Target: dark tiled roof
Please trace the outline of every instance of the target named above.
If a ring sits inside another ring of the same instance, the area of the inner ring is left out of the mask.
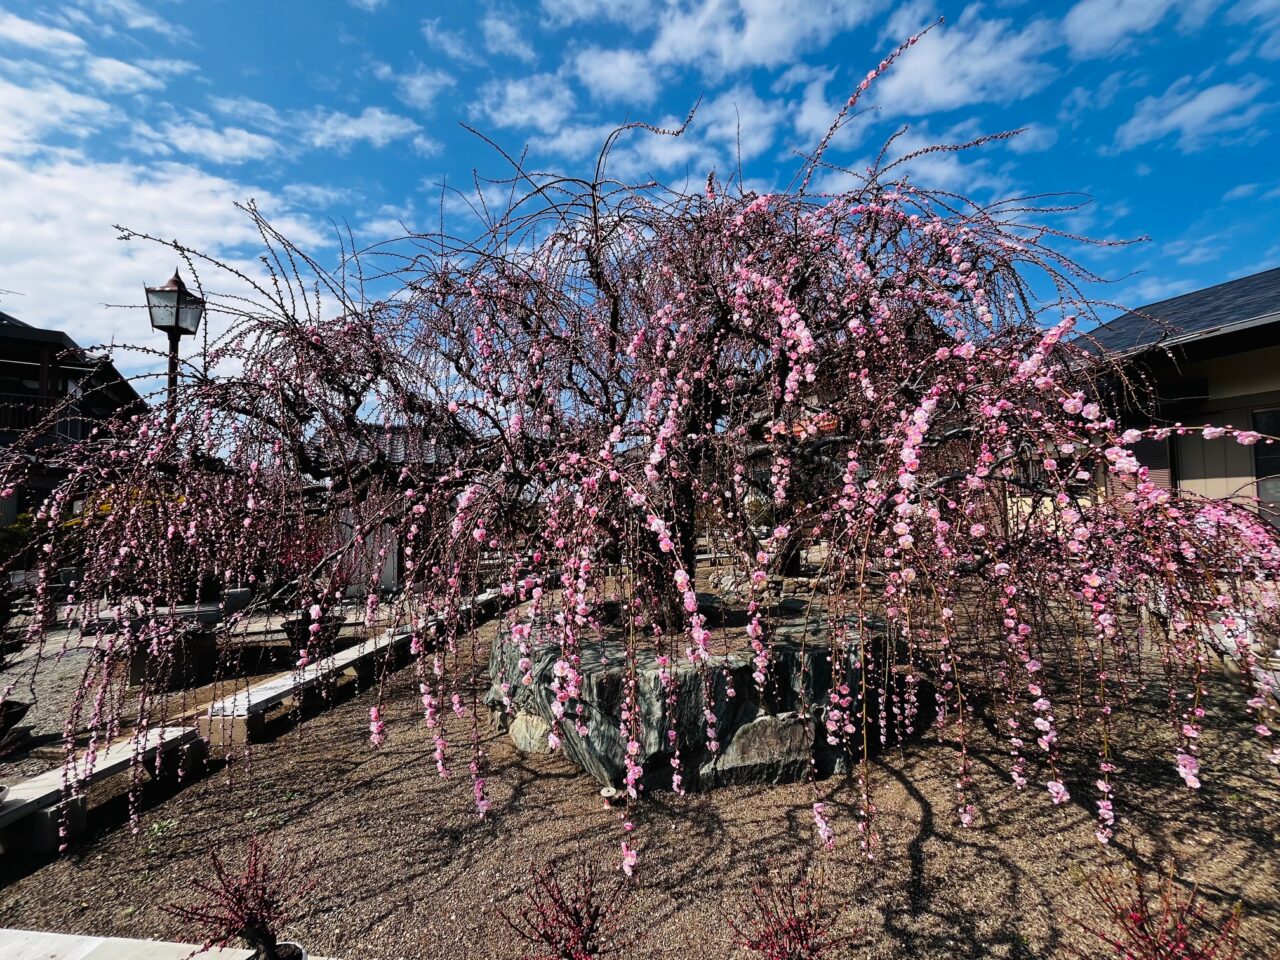
[[[1162,342],[1194,340],[1212,335],[1254,321],[1264,322],[1269,315],[1273,321],[1280,321],[1280,267],[1147,305],[1099,326],[1083,335],[1090,345],[1115,353],[1129,353],[1147,348]]]
[[[35,327],[4,312],[0,312],[0,337],[12,340],[43,342],[55,344],[66,350],[79,350],[78,345],[62,331]]]

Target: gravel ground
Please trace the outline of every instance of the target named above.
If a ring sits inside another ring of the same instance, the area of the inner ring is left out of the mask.
[[[30,664],[35,651],[28,649],[18,657],[9,671],[0,675],[0,686],[6,687],[15,679],[17,683],[8,699],[33,704],[18,726],[29,728],[29,739],[22,742],[18,757],[0,763],[0,783],[31,776],[57,765],[57,761],[32,756],[26,751],[42,747],[57,751],[62,743],[65,717],[83,677],[95,654],[90,649],[65,645],[60,635],[49,639],[46,646],[47,653],[40,669],[31,677]]]
[[[883,847],[870,864],[856,850],[853,785],[828,781],[840,842],[830,854],[817,848],[811,816],[813,786],[736,787],[696,796],[653,795],[637,811],[632,842],[640,852],[623,957],[701,958],[731,953],[725,913],[739,908],[754,881],[819,863],[840,911],[838,956],[876,958],[1045,958],[1070,956],[1068,942],[1082,943],[1069,917],[1088,914],[1081,880],[1107,863],[1176,868],[1213,905],[1245,904],[1247,957],[1274,957],[1280,942],[1280,780],[1238,715],[1205,732],[1205,788],[1194,794],[1181,787],[1155,713],[1145,713],[1120,760],[1127,771],[1117,802],[1121,831],[1109,851],[1098,847],[1091,812],[1076,803],[1054,809],[1043,792],[1017,797],[1006,781],[1004,750],[980,731],[971,747],[982,814],[974,828],[962,829],[953,818],[955,753],[946,743],[920,742],[878,760],[872,774]],[[89,934],[192,939],[159,905],[182,897],[192,879],[205,877],[211,850],[237,857],[250,837],[264,837],[316,863],[320,886],[288,933],[315,953],[350,958],[519,957],[522,952],[497,910],[517,904],[531,865],[552,858],[585,857],[614,872],[622,835],[617,811],[601,807],[596,785],[560,758],[522,757],[483,724],[493,810],[485,822],[476,818],[464,762],[450,781],[436,778],[430,741],[414,714],[412,675],[404,670],[387,685],[388,743],[376,750],[367,741],[367,714],[375,692],[359,694],[174,794],[155,784],[144,789],[142,821],[136,835],[124,825],[125,797],[104,790],[94,832],[67,858],[37,861],[0,856],[0,925]],[[451,719],[453,743],[466,743],[466,724]]]

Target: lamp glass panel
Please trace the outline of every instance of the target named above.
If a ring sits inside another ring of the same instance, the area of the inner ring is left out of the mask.
[[[181,306],[178,312],[178,324],[184,334],[196,334],[204,311],[204,301],[197,298],[189,298]]]
[[[166,331],[174,329],[176,321],[176,311],[178,294],[177,290],[149,289],[147,293],[148,307],[152,326],[157,329]]]

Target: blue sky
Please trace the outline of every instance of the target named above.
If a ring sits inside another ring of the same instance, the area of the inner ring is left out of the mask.
[[[475,126],[515,153],[528,146],[532,167],[587,172],[608,129],[627,118],[674,125],[702,97],[694,128],[681,140],[629,135],[611,168],[619,176],[699,184],[710,169],[733,174],[739,137],[746,181],[759,190],[781,187],[855,85],[897,42],[941,14],[947,18],[876,86],[870,111],[842,132],[829,157],[858,167],[903,123],[907,147],[1027,126],[1022,138],[970,153],[929,157],[909,171],[917,184],[987,197],[1078,190],[1093,203],[1059,225],[1099,238],[1151,237],[1138,248],[1080,252],[1088,265],[1119,282],[1095,293],[1132,306],[1280,264],[1280,141],[1280,0],[1080,0],[1076,2],[881,2],[877,0],[310,0],[66,0],[60,3],[0,1],[0,301],[0,308],[31,322],[62,327],[83,343],[151,341],[139,314],[103,308],[104,303],[137,303],[142,285],[168,277],[173,256],[117,240],[114,222],[171,237],[245,263],[255,254],[252,230],[231,204],[250,197],[323,261],[335,256],[330,218],[347,222],[363,241],[436,226],[442,181],[465,189],[473,174],[504,176],[501,157],[459,125]],[[444,206],[456,233],[473,229],[465,203],[451,195]]]

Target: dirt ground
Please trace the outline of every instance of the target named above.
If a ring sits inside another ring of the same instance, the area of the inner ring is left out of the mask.
[[[931,738],[880,758],[872,770],[882,847],[872,863],[857,851],[853,784],[826,781],[839,843],[829,854],[818,847],[810,811],[813,785],[725,788],[706,795],[649,795],[636,812],[632,842],[640,854],[621,957],[699,958],[731,955],[731,934],[723,916],[740,907],[754,882],[819,863],[839,912],[837,958],[1043,958],[1071,956],[1071,942],[1086,956],[1105,956],[1070,921],[1090,910],[1081,882],[1107,863],[1176,870],[1217,908],[1243,901],[1247,958],[1280,955],[1280,777],[1240,714],[1227,709],[1204,733],[1204,788],[1192,794],[1177,776],[1159,712],[1153,707],[1120,746],[1119,835],[1107,851],[1094,840],[1087,768],[1070,782],[1079,800],[1055,809],[1042,789],[1021,796],[1008,784],[1004,748],[980,730],[973,743],[980,818],[967,830],[954,819],[955,751]],[[205,877],[211,850],[237,860],[250,837],[264,837],[315,863],[320,885],[288,933],[316,954],[347,958],[515,958],[523,953],[497,911],[518,902],[532,863],[583,856],[616,871],[622,834],[618,812],[602,807],[596,784],[560,758],[522,757],[484,722],[492,812],[484,822],[476,817],[462,754],[449,781],[436,777],[430,739],[416,718],[412,671],[401,671],[385,689],[388,741],[378,750],[367,742],[368,708],[378,701],[373,690],[361,693],[254,748],[251,759],[238,761],[178,790],[147,786],[138,834],[127,828],[127,798],[118,791],[89,812],[92,832],[70,855],[46,861],[0,856],[0,926],[91,934],[192,940],[160,905],[183,898],[192,879]],[[465,724],[453,719],[452,743],[466,744]]]

